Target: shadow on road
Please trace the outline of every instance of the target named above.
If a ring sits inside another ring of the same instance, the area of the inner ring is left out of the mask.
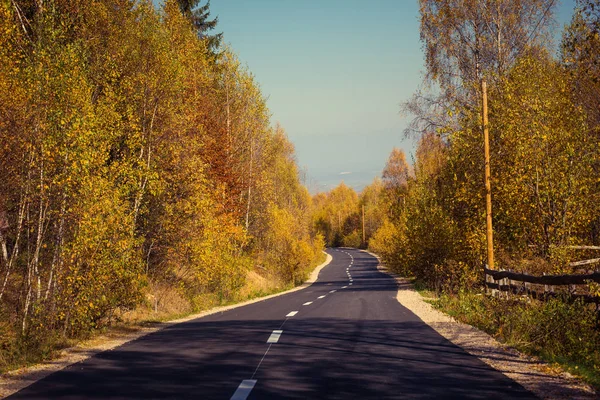
[[[349,286],[345,271],[349,257],[322,271],[319,280],[304,292],[314,297],[348,284],[341,297],[337,294],[313,306],[312,313],[303,313],[286,321],[282,328],[283,318],[275,319],[273,315],[285,315],[273,309],[288,304],[303,304],[294,293],[244,307],[232,312],[210,316],[169,327],[55,373],[14,395],[11,399],[133,399],[144,398],[167,399],[229,399],[242,380],[254,378],[258,381],[249,399],[423,399],[436,398],[479,399],[534,398],[522,387],[445,339],[394,300],[398,289],[394,279],[376,269],[377,260],[363,253],[355,253],[354,264],[350,269],[355,284]],[[283,329],[280,340],[270,347],[265,342],[274,329]]]
[[[272,346],[255,377],[259,382],[250,398],[288,398],[292,399],[321,398],[532,398],[521,387],[445,340],[421,322],[363,321],[336,319],[296,319],[285,324],[280,342]],[[266,340],[272,330],[281,324],[281,320],[204,322],[200,320],[178,325],[150,335],[49,376],[17,394],[10,399],[82,398],[93,399],[117,398],[121,399],[160,398],[228,399],[241,381],[252,376],[267,347]]]

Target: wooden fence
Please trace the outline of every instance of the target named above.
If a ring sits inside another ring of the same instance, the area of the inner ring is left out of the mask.
[[[587,293],[577,292],[582,285],[588,286],[590,282],[600,283],[600,272],[572,275],[551,275],[535,276],[503,270],[492,270],[485,268],[486,287],[492,290],[492,294],[496,291],[529,296],[536,299],[545,300],[550,298],[563,296],[574,300],[581,299],[587,303],[595,303],[597,307],[600,306],[600,297]]]

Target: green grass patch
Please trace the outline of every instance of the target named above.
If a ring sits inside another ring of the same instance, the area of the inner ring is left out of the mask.
[[[543,303],[527,298],[515,297],[508,299],[493,298],[477,291],[463,291],[456,294],[443,294],[433,305],[458,320],[477,327],[503,342],[525,353],[537,356],[550,363],[555,363],[571,373],[581,378],[596,388],[600,390],[600,330],[598,314],[591,306],[578,302],[573,302],[557,298]]]

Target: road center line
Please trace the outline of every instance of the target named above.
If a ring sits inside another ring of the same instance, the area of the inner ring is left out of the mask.
[[[236,390],[232,397],[231,396],[231,400],[246,400],[257,381],[257,380],[250,379],[248,380],[243,380]]]
[[[298,312],[299,311],[293,311],[289,313],[285,316],[287,317],[291,317],[295,316]]]
[[[269,351],[272,345],[270,343],[268,347],[256,368],[251,378],[252,379],[254,378],[261,365]]]
[[[349,286],[346,286],[342,287],[342,289],[344,289],[348,287]]]
[[[310,301],[305,303],[302,305],[307,306],[313,303],[314,302]]]
[[[321,295],[323,296],[319,296],[318,299],[321,299],[325,297],[325,295]]]
[[[283,331],[281,330],[274,330],[266,342],[270,344],[277,343]]]

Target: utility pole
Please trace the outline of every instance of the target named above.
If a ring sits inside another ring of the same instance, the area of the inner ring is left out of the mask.
[[[487,247],[488,269],[494,270],[493,238],[492,217],[491,188],[490,156],[489,139],[488,112],[487,95],[487,88],[486,81],[482,79],[481,83],[482,93],[482,115],[484,139],[485,167],[485,178],[486,200],[486,225]]]
[[[365,226],[365,207],[363,203],[362,208],[362,239],[363,245],[366,245]]]

